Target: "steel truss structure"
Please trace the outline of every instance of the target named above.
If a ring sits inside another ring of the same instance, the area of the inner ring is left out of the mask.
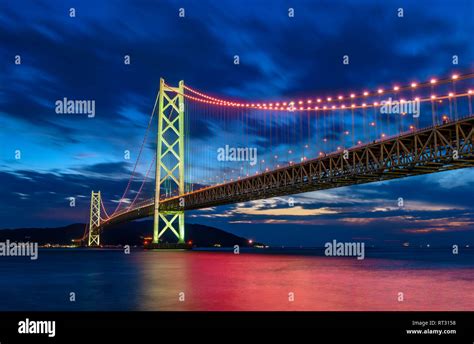
[[[182,214],[183,210],[190,210],[235,203],[334,188],[338,187],[382,181],[474,166],[474,117],[471,113],[469,117],[419,130],[402,134],[398,136],[354,147],[345,152],[340,151],[321,157],[235,181],[209,187],[185,194],[180,191],[180,195],[158,202],[160,213]],[[102,223],[104,224],[115,223],[156,215],[157,203],[151,199],[140,204],[134,209],[122,212]],[[184,199],[184,207],[180,206]]]
[[[92,191],[91,193],[90,214],[89,230],[88,239],[88,246],[92,247],[96,246],[100,246],[100,237],[101,219],[100,215],[101,209],[101,195],[100,191],[96,192]]]
[[[161,209],[159,200],[161,190],[171,185],[177,187],[179,196],[184,194],[184,159],[185,155],[184,150],[184,108],[184,82],[180,80],[178,88],[166,85],[164,79],[160,79],[160,84],[158,114],[158,127],[156,153],[155,194],[153,211],[154,217],[153,243],[158,243],[161,236],[169,229],[175,234],[178,239],[178,243],[184,243],[185,238],[184,221],[184,210],[180,208],[165,210],[167,209]],[[165,223],[164,227],[160,229],[160,219]]]
[[[185,210],[197,209],[226,204],[249,201],[358,184],[381,181],[474,166],[474,117],[469,117],[464,119],[387,139],[353,148],[346,152],[341,151],[332,154],[232,182],[203,189],[185,195]],[[161,202],[160,207],[164,209],[176,209],[178,205],[178,198],[174,197]]]

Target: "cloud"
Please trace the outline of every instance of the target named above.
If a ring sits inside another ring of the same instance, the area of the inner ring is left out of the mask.
[[[471,68],[473,25],[463,0],[446,6],[440,2],[419,1],[405,5],[406,18],[397,18],[392,6],[369,1],[323,2],[301,1],[294,5],[296,17],[289,18],[287,1],[257,2],[242,7],[242,1],[183,1],[187,17],[179,18],[174,1],[138,2],[120,0],[115,5],[86,1],[76,4],[77,18],[69,18],[67,4],[32,3],[28,7],[16,2],[4,3],[0,15],[0,60],[0,86],[0,96],[2,131],[0,213],[5,226],[65,224],[69,221],[88,218],[88,200],[91,190],[101,190],[107,207],[113,207],[121,197],[134,161],[124,162],[123,153],[126,149],[136,158],[155,99],[161,76],[172,86],[184,79],[185,84],[213,95],[247,100],[301,98],[332,95],[339,92],[446,75],[452,71],[448,63],[454,52],[460,56],[459,71]],[[473,168],[394,181],[325,190],[292,196],[296,206],[289,208],[287,197],[207,209],[187,214],[190,219],[222,227],[264,231],[269,225],[268,238],[282,241],[303,238],[316,242],[328,232],[389,236],[429,228],[469,228],[473,211],[471,190],[474,182]],[[287,158],[276,152],[294,149],[293,159],[300,157],[293,147],[301,147],[309,141],[299,130],[294,116],[268,118],[268,114],[242,115],[222,109],[211,111],[205,105],[187,103],[186,162],[191,183],[204,185],[244,166],[215,164],[215,148],[232,143],[258,147],[259,160],[281,162]],[[61,98],[95,100],[97,116],[92,119],[59,115],[54,112],[54,101]],[[304,118],[301,123],[313,132],[309,145],[311,154],[318,154],[322,135],[336,140],[342,127],[349,125],[349,118],[333,126],[324,123],[325,132],[317,131],[315,120],[310,126]],[[155,149],[156,125],[154,121],[136,179],[125,198],[129,199],[138,189]],[[273,134],[292,133],[292,140],[263,138],[262,129],[270,127]],[[14,160],[12,152],[19,148],[24,155],[20,161]],[[144,194],[152,195],[154,183],[145,183]],[[77,209],[69,208],[68,197],[77,197]],[[28,209],[29,218],[18,218],[18,209]],[[350,64],[343,66],[340,61],[345,54],[350,55]],[[15,65],[12,58],[21,54],[23,64]],[[397,199],[404,198],[404,209],[398,209]],[[123,63],[126,53],[131,59],[130,66]],[[240,65],[233,64],[235,54],[240,57]],[[355,123],[355,131],[362,129],[361,123]],[[297,224],[306,227],[300,233]]]
[[[461,169],[459,170],[455,170],[448,174],[441,174],[431,175],[427,176],[427,182],[441,187],[449,190],[454,188],[465,187],[474,187],[474,173],[472,173],[472,169]]]
[[[64,225],[79,221],[84,222],[88,221],[89,205],[91,190],[100,191],[106,207],[109,211],[115,209],[116,200],[122,196],[116,192],[118,184],[122,189],[127,185],[128,177],[123,179],[103,177],[109,173],[112,166],[101,165],[97,166],[89,166],[88,170],[93,172],[73,173],[58,173],[21,170],[10,172],[0,171],[0,178],[2,182],[0,186],[0,191],[2,198],[0,213],[2,220],[2,227],[45,226],[54,225]],[[70,206],[70,197],[76,198],[75,207]],[[20,210],[28,211],[28,216],[18,216]],[[138,179],[132,186],[140,184],[142,180]],[[56,219],[53,215],[58,215]]]

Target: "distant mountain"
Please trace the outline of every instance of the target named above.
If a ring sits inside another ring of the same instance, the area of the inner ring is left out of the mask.
[[[8,239],[11,241],[30,241],[37,242],[40,246],[48,243],[66,245],[71,244],[73,239],[78,239],[82,237],[85,228],[85,224],[72,224],[64,227],[48,228],[30,228],[4,229],[0,230],[0,241],[4,241]],[[142,245],[145,237],[151,237],[153,229],[153,221],[147,220],[119,224],[117,225],[106,226],[101,235],[101,243],[107,245],[118,245],[122,244],[137,245]],[[253,244],[249,244],[249,240],[224,231],[216,228],[197,224],[186,224],[185,228],[186,236],[186,242],[191,241],[193,245],[200,247],[210,247],[218,244],[224,247],[229,247],[234,245],[245,246],[253,246]],[[172,232],[167,231],[162,238],[164,242],[177,242]]]

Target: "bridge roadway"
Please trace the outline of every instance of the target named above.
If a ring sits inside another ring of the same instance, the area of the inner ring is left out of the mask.
[[[474,166],[474,114],[459,120],[406,133],[350,148],[346,153],[339,151],[327,155],[238,180],[208,187],[179,196],[165,199],[160,202],[160,211],[190,210],[288,195],[352,185],[368,183],[470,167]],[[104,225],[123,222],[146,217],[153,215],[154,201],[148,200],[127,211],[120,212],[100,224]],[[180,197],[184,198],[184,207],[180,207]]]

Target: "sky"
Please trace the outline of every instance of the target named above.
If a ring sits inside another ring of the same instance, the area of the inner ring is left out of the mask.
[[[107,209],[113,209],[122,195],[143,138],[162,76],[172,86],[184,79],[187,85],[212,95],[249,101],[286,99],[344,92],[451,75],[453,71],[462,73],[473,72],[474,3],[470,0],[436,1],[251,1],[225,1],[1,1],[0,9],[0,228],[57,226],[88,221],[90,190],[101,190]],[[469,169],[404,179],[294,195],[294,207],[288,207],[288,197],[257,201],[190,212],[185,220],[189,223],[202,223],[274,245],[299,246],[318,246],[328,240],[362,240],[376,244],[399,244],[406,241],[422,244],[474,244],[472,192],[474,188],[474,172]],[[192,152],[212,151],[238,138],[242,125],[238,120],[229,122],[226,128],[219,127],[206,117],[190,114],[191,135],[188,144]],[[95,117],[82,114],[57,114],[55,103],[65,98],[95,100]],[[154,141],[146,142],[137,180],[144,175],[154,151]],[[206,175],[196,152],[194,176],[201,177]],[[247,139],[259,146],[258,132],[250,130]],[[288,144],[275,142],[276,149],[288,150]],[[141,183],[135,181],[131,188],[132,198]],[[348,66],[341,63],[343,55],[351,57]],[[398,207],[398,198],[403,198],[404,206]],[[71,208],[70,197],[75,197],[75,206]],[[453,64],[453,55],[458,56],[458,64]],[[125,159],[124,151],[129,151],[131,158]],[[146,189],[151,198],[151,183]],[[126,54],[131,64],[124,64]],[[288,16],[290,7],[295,16]],[[404,17],[398,16],[401,7]]]

